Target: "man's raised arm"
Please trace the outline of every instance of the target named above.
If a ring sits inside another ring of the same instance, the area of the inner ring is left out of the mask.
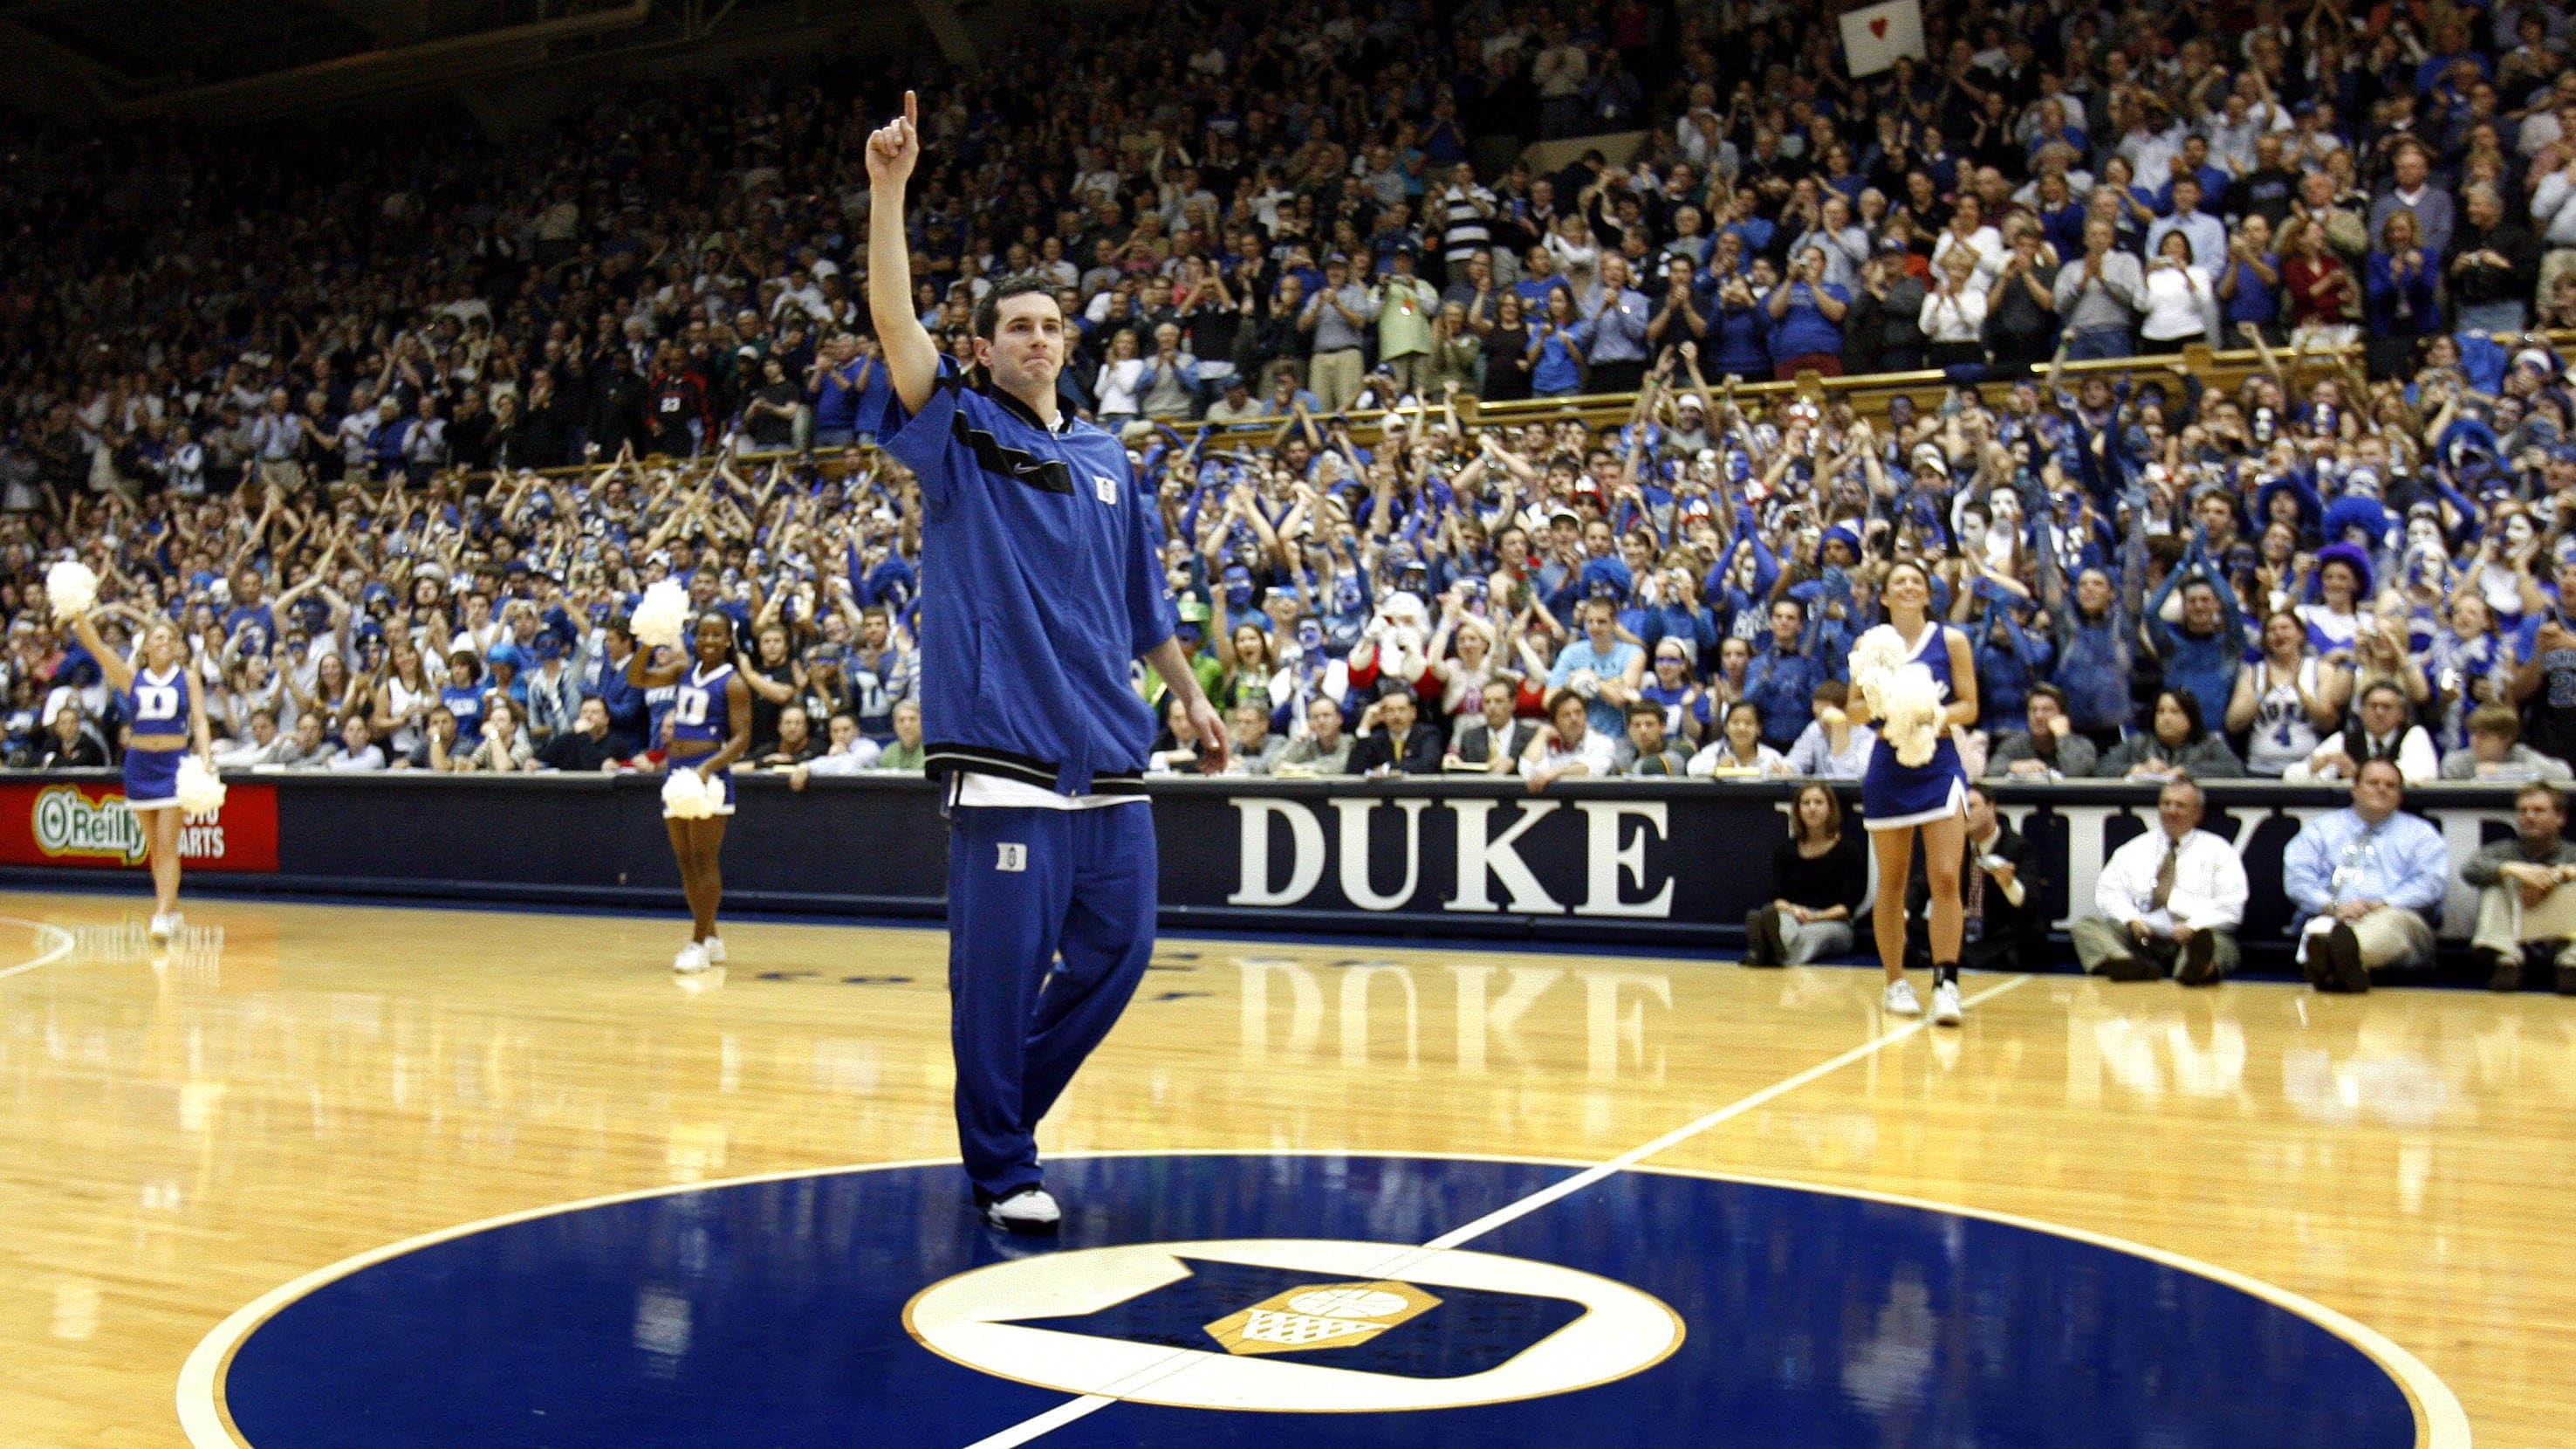
[[[867,292],[875,329],[894,391],[907,412],[916,412],[928,402],[937,374],[939,353],[912,309],[908,237],[904,219],[906,186],[920,155],[917,97],[906,91],[903,116],[872,133],[865,152],[871,187]]]

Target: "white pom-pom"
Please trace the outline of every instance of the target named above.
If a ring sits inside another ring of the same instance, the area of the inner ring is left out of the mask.
[[[680,648],[690,603],[685,588],[675,580],[665,579],[648,587],[630,618],[630,628],[635,638],[647,647]]]
[[[1926,666],[1910,660],[1892,631],[1872,630],[1863,635],[1848,657],[1852,681],[1868,697],[1880,737],[1889,743],[1901,765],[1917,768],[1930,762],[1942,733],[1943,691]]]
[[[175,796],[182,812],[189,815],[207,815],[219,812],[225,802],[226,788],[221,779],[196,756],[192,754],[181,760],[176,773]]]
[[[1872,695],[1881,717],[1880,734],[1892,744],[1899,764],[1917,768],[1930,762],[1938,745],[1944,711],[1941,687],[1923,664],[1909,663],[1883,675]]]
[[[52,565],[45,580],[48,598],[57,619],[67,620],[87,612],[95,601],[99,580],[94,570],[76,560],[63,560]]]
[[[668,818],[688,820],[707,819],[714,815],[717,802],[714,791],[696,769],[681,767],[669,770],[662,792],[665,813]]]

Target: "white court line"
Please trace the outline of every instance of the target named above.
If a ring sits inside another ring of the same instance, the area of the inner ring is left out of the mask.
[[[59,962],[73,952],[76,942],[71,932],[55,924],[14,917],[0,916],[0,925],[17,925],[31,928],[42,938],[50,934],[56,942],[33,959],[0,969],[0,980]]]
[[[1929,1016],[1918,1016],[1912,1021],[1527,1196],[1416,1247],[1402,1248],[1375,1276],[1392,1278],[1440,1251],[1456,1247],[1560,1200],[1833,1072],[1929,1029]],[[969,1445],[965,1449],[1013,1449],[1120,1401],[1120,1394],[1082,1395]],[[1104,1388],[1133,1391],[1194,1365],[1202,1355],[1190,1350],[1181,1350]],[[1966,999],[1965,1005],[1974,1006],[2022,986],[2037,978],[2019,974]]]

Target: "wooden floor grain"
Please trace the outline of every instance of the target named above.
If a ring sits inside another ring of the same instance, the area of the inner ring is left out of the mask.
[[[155,957],[134,899],[0,894],[0,967],[59,958],[0,978],[0,1215],[0,1446],[178,1446],[172,1387],[188,1350],[235,1307],[302,1273],[393,1240],[474,1219],[610,1192],[773,1171],[951,1155],[943,936],[938,931],[745,924],[728,927],[731,967],[690,984],[669,973],[670,923],[621,917],[190,902],[187,940]],[[1959,1032],[1922,1032],[1781,1093],[1646,1162],[1903,1195],[2039,1219],[2179,1252],[2309,1297],[2385,1333],[2442,1376],[2466,1406],[2479,1446],[2564,1446],[2576,1405],[2576,1003],[2550,996],[2384,991],[2356,1000],[2261,984],[2198,992],[2050,977],[1996,996]],[[1883,1032],[1874,973],[1833,967],[1759,973],[1708,961],[1168,940],[1132,1009],[1048,1125],[1047,1150],[1341,1148],[1607,1159],[1817,1066]]]

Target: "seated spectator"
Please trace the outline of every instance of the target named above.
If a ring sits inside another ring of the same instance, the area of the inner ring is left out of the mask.
[[[1981,783],[1969,786],[1961,883],[1966,928],[1960,966],[1970,970],[2044,971],[2049,968],[2048,913],[2041,902],[2035,852],[1996,810],[1990,790]],[[1930,894],[1919,854],[1907,890],[1909,959],[1930,968],[1927,906]]]
[[[1537,732],[1522,756],[1521,772],[1530,793],[1537,794],[1561,778],[1608,778],[1615,773],[1616,746],[1610,738],[1589,728],[1587,701],[1568,688],[1552,695],[1547,702],[1548,723]]]
[[[1267,776],[1287,747],[1287,741],[1270,732],[1270,710],[1264,702],[1244,701],[1235,705],[1227,714],[1232,750],[1225,772],[1230,775]]]
[[[820,754],[820,744],[812,735],[809,716],[802,704],[792,703],[781,708],[778,717],[778,733],[770,748],[753,760],[753,767],[761,769],[790,769],[808,762]]]
[[[2234,973],[2241,959],[2236,935],[2250,890],[2242,862],[2227,841],[2199,828],[2206,804],[2201,789],[2186,776],[2166,781],[2158,798],[2158,826],[2114,850],[2098,875],[2093,914],[2073,921],[2072,944],[2084,969],[2114,981],[2153,980],[2170,973],[2182,986],[2209,986]]]
[[[67,700],[57,707],[50,722],[50,734],[38,761],[38,768],[51,770],[108,768],[110,762],[108,748],[95,732],[89,728],[81,706],[77,702]]]
[[[1809,778],[1856,781],[1865,773],[1876,737],[1872,727],[1852,724],[1847,714],[1848,686],[1840,680],[1825,680],[1817,686],[1811,698],[1812,719],[1785,755],[1786,772]]]
[[[1354,775],[1429,774],[1440,772],[1444,745],[1439,726],[1421,718],[1417,699],[1408,688],[1395,687],[1366,707],[1346,764],[1347,772]]]
[[[2054,685],[2043,683],[2032,687],[2025,705],[2025,730],[2004,734],[1990,750],[1986,778],[2031,781],[2090,778],[2095,774],[2099,758],[2091,741],[2075,733],[2066,710],[2064,693]]]
[[[275,764],[283,748],[289,743],[279,730],[275,709],[261,708],[251,714],[246,738],[226,744],[219,743],[214,752],[214,762],[219,770],[252,769]]]
[[[488,701],[481,740],[464,759],[452,762],[451,768],[461,772],[515,772],[534,768],[534,751],[521,724],[521,709],[506,698],[496,695]]]
[[[407,753],[392,761],[392,769],[421,769],[442,772],[449,771],[460,750],[458,720],[453,711],[443,704],[432,708],[426,717],[419,742]],[[284,741],[272,763],[286,765],[295,747],[292,738]]]
[[[829,735],[828,748],[821,754],[794,767],[790,772],[791,789],[802,790],[809,778],[817,775],[839,777],[856,775],[878,768],[883,751],[879,745],[862,734],[856,716],[844,710],[831,716],[827,726]]]
[[[1692,777],[1728,779],[1775,778],[1793,773],[1784,757],[1761,739],[1759,709],[1749,700],[1738,700],[1725,708],[1716,737],[1689,760],[1685,772]]]
[[[2299,959],[2308,982],[2321,992],[2368,992],[2373,971],[2421,967],[2431,961],[2435,935],[2427,915],[2445,895],[2450,860],[2438,829],[2419,817],[2401,813],[2406,780],[2393,759],[2376,755],[2361,762],[2353,779],[2350,807],[2310,820],[2288,846],[2283,858],[2284,890],[2299,911]]]
[[[2150,730],[2131,735],[2101,759],[2095,773],[2097,778],[2161,780],[2184,776],[2199,778],[2241,778],[2245,769],[2224,737],[2213,732],[2205,725],[2201,704],[2189,689],[2171,688],[2157,694]]]
[[[279,750],[274,763],[280,768],[292,770],[322,769],[336,746],[328,737],[326,717],[317,710],[306,710],[298,716],[285,747]]]
[[[2323,742],[2306,760],[2284,771],[2284,780],[2350,780],[2357,777],[2359,763],[2385,758],[2396,765],[2407,785],[2432,783],[2440,777],[2440,762],[2429,731],[2409,721],[2409,704],[2404,690],[2395,683],[2384,681],[2365,686],[2360,697],[2358,721]]]
[[[1634,755],[1620,770],[1621,775],[1634,777],[1679,777],[1687,772],[1685,756],[1667,740],[1665,708],[1651,701],[1640,700],[1627,707],[1627,738]]]
[[[334,773],[362,773],[380,771],[388,768],[385,751],[375,743],[372,731],[364,714],[352,712],[342,719],[336,732],[340,742],[338,747],[328,753],[322,762],[323,768]]]
[[[2469,745],[2443,755],[2438,776],[2442,781],[2507,783],[2526,781],[2565,783],[2572,777],[2569,763],[2543,754],[2520,742],[2521,718],[2510,706],[2489,704],[2472,710],[2467,722]]]
[[[1500,679],[1486,681],[1480,690],[1481,712],[1459,718],[1455,747],[1444,757],[1443,770],[1455,773],[1511,774],[1539,728],[1537,721],[1516,718],[1518,688],[1510,680]]]
[[[614,770],[621,757],[609,732],[609,719],[605,703],[595,695],[580,701],[572,728],[560,732],[535,753],[536,764],[550,770],[591,773]]]
[[[1343,729],[1343,717],[1340,707],[1331,697],[1319,694],[1307,703],[1304,734],[1292,739],[1273,764],[1272,775],[1286,777],[1338,776],[1350,773],[1348,766],[1355,744]]]
[[[1771,879],[1774,900],[1755,910],[1747,920],[1748,943],[1743,965],[1754,967],[1797,965],[1850,951],[1854,939],[1853,927],[1870,875],[1861,843],[1845,835],[1842,805],[1828,785],[1812,781],[1799,787],[1790,811],[1789,836],[1773,853]]]
[[[2555,989],[2561,995],[2576,995],[2576,887],[2576,844],[2565,840],[2565,800],[2553,785],[2533,783],[2524,785],[2515,796],[2515,835],[2486,844],[2459,869],[2462,882],[2480,891],[2479,917],[2471,942],[2473,955],[2487,970],[2491,990],[2518,991],[2531,948],[2543,947],[2555,967]]]
[[[876,771],[919,774],[923,772],[925,755],[920,707],[916,700],[906,699],[894,706],[891,713],[894,741],[883,746],[873,765]]]

